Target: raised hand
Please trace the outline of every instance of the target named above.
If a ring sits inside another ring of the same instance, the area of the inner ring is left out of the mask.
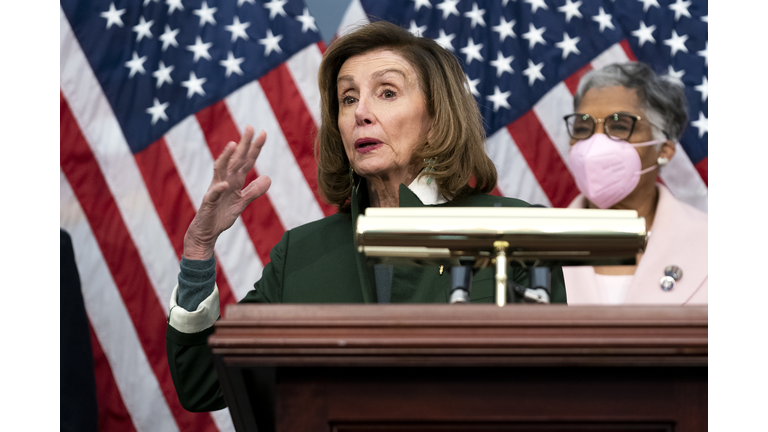
[[[215,243],[221,233],[230,227],[244,210],[248,204],[266,192],[271,184],[271,179],[263,174],[243,188],[247,173],[253,166],[266,140],[266,133],[262,131],[254,138],[254,128],[248,125],[239,143],[229,142],[214,164],[214,176],[197,213],[186,233],[184,240],[184,255],[187,259],[204,260],[208,259],[213,255]]]

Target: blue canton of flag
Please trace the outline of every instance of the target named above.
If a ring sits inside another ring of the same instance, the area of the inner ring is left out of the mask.
[[[259,78],[303,48],[320,40],[317,31],[306,31],[309,24],[315,30],[314,21],[301,1],[273,0],[264,5],[254,0],[244,0],[221,2],[201,0],[145,0],[140,8],[134,5],[135,1],[115,1],[105,10],[106,2],[87,2],[75,0],[62,0],[61,4],[119,122],[132,151],[137,153],[159,138],[179,121],[223,98],[245,84]]]

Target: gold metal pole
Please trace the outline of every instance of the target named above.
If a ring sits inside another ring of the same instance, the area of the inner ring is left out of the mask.
[[[509,243],[505,241],[495,241],[493,245],[496,256],[495,260],[496,266],[496,273],[495,277],[496,283],[496,302],[499,307],[506,305],[506,295],[507,279],[506,268],[507,266],[506,251],[509,246]]]

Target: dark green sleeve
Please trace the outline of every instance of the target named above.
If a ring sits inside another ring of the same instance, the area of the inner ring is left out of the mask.
[[[207,341],[208,337],[214,333],[214,327],[192,334],[182,333],[167,324],[166,335],[166,349],[169,366],[176,392],[183,407],[188,411],[201,412],[218,410],[227,406],[213,361],[213,356]],[[240,302],[280,303],[281,299],[284,264],[284,259],[288,245],[289,232],[287,231],[270,253],[271,262],[265,266],[261,278]]]
[[[218,380],[218,376],[214,366],[212,353],[207,343],[207,338],[215,331],[213,326],[201,332],[189,334],[179,332],[167,324],[166,335],[166,347],[169,366],[174,385],[181,405],[188,411],[196,412],[215,411],[227,406]]]
[[[262,274],[261,279],[254,284],[254,289],[247,293],[240,303],[281,303],[284,277],[285,273],[285,263],[289,241],[290,231],[285,231],[280,241],[274,246],[270,252],[270,261],[264,268]]]

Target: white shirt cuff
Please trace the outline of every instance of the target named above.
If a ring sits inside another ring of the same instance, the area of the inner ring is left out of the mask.
[[[200,303],[195,311],[190,312],[177,305],[178,285],[176,285],[172,293],[170,302],[169,323],[172,327],[182,333],[196,333],[202,331],[211,327],[220,316],[219,293],[216,284],[212,293]]]

